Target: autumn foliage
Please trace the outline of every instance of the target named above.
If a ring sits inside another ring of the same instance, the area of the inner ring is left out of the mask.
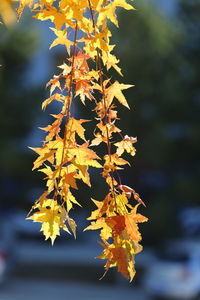
[[[100,230],[100,235],[103,252],[98,258],[106,259],[105,271],[112,267],[116,266],[119,272],[131,281],[135,275],[134,256],[142,250],[141,242],[141,235],[138,229],[138,223],[144,222],[148,219],[137,212],[138,206],[144,203],[134,189],[122,184],[118,171],[131,164],[121,156],[126,152],[134,157],[136,151],[134,145],[138,139],[122,134],[121,129],[116,124],[119,119],[117,113],[117,107],[118,103],[130,109],[123,91],[133,86],[111,79],[107,74],[112,67],[122,76],[121,70],[118,65],[119,61],[113,53],[114,45],[110,44],[111,33],[107,24],[109,20],[118,27],[116,8],[121,7],[128,10],[135,9],[124,0],[19,0],[17,4],[17,14],[19,19],[26,5],[30,7],[34,18],[42,21],[49,20],[54,24],[50,29],[54,32],[55,38],[50,48],[62,44],[66,49],[66,61],[59,67],[59,74],[54,76],[47,84],[49,91],[49,98],[44,100],[42,107],[43,111],[52,101],[61,103],[62,107],[58,114],[52,114],[53,122],[41,129],[46,132],[46,137],[40,148],[32,148],[37,154],[33,168],[43,173],[46,181],[45,191],[33,206],[28,219],[42,223],[41,229],[46,239],[51,238],[52,245],[62,229],[76,237],[76,223],[71,217],[71,211],[75,205],[79,205],[73,194],[73,190],[78,188],[77,182],[81,179],[86,185],[91,186],[89,168],[98,168],[100,174],[105,180],[108,186],[108,193],[102,201],[92,200],[96,207],[88,219],[92,223],[84,230]],[[97,120],[93,139],[89,142],[85,136],[85,124],[88,120],[75,118],[70,107],[80,100],[85,106],[89,100],[93,103],[93,119]],[[6,0],[1,1],[0,10],[4,21],[8,24],[13,22],[14,17],[12,7],[12,1]],[[105,146],[105,154],[102,159],[97,155],[95,150],[102,142]]]

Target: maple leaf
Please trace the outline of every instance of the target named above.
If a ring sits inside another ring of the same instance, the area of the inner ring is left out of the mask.
[[[131,10],[134,9],[133,7],[124,0],[117,0],[110,2],[108,5],[103,7],[100,11],[98,18],[97,25],[100,26],[102,25],[106,18],[107,18],[118,27],[118,23],[116,13],[115,14],[116,7],[122,7],[127,10]]]
[[[83,37],[80,41],[85,43],[84,50],[91,58],[95,59],[96,53],[96,49],[98,49],[98,48],[107,52],[109,51],[109,47],[107,42],[106,42],[111,35],[110,30],[109,32],[108,27],[101,31],[103,32],[99,32],[94,35],[96,36],[87,35]]]
[[[127,253],[126,249],[125,249],[121,247],[116,247],[118,248],[111,248],[110,250],[112,255],[109,260],[109,264],[111,264],[113,263],[117,265],[118,269],[118,271],[122,273],[122,274],[125,278],[129,278],[128,266],[128,262]]]
[[[76,175],[76,172],[69,172],[71,173],[66,172],[66,173],[63,177],[63,181],[64,181],[72,187],[72,188],[77,189],[78,189],[76,182],[76,180],[74,176]],[[66,170],[67,172],[67,167]]]
[[[74,196],[71,192],[68,184],[66,184],[62,186],[62,190],[61,193],[65,200],[66,206],[67,206],[67,210],[68,212],[73,208],[73,204],[75,204],[81,207],[81,206]]]
[[[76,96],[80,95],[80,98],[83,104],[85,104],[85,100],[86,96],[89,100],[93,100],[94,98],[92,94],[93,89],[92,88],[91,83],[90,85],[91,79],[90,80],[86,79],[80,79],[82,80],[77,80],[76,83]]]
[[[112,66],[122,77],[122,74],[121,70],[117,64],[119,63],[119,59],[117,59],[115,55],[111,54],[110,52],[102,51],[102,60],[108,71]],[[114,47],[110,46],[111,49]]]
[[[103,122],[99,122],[97,125],[97,127],[101,130],[102,136],[103,136],[102,141],[104,141],[111,138],[113,133],[118,133],[122,131],[114,125],[114,122],[111,122],[105,125],[104,126]]]
[[[117,212],[123,215],[127,213],[127,208],[128,202],[127,195],[124,193],[117,195],[115,199],[116,203],[116,206]]]
[[[102,168],[102,167],[96,159],[100,159],[95,152],[88,148],[88,143],[86,143],[78,147],[72,148],[71,147],[68,151],[69,155],[72,155],[74,158],[75,163],[79,165],[83,165],[90,166],[98,168]]]
[[[103,252],[100,256],[96,257],[102,259],[107,259],[107,262],[104,267],[105,267],[106,271],[107,272],[109,268],[117,266],[119,272],[121,272],[124,277],[128,278],[131,282],[135,274],[135,271],[133,267],[133,256],[128,255],[128,253],[126,249],[120,246],[116,247],[113,245],[108,246],[108,245],[100,243],[100,244],[105,248]]]
[[[67,76],[71,71],[72,70],[71,66],[70,66],[65,63],[63,64],[59,66],[57,66],[63,70],[62,74],[64,75],[62,76]]]
[[[99,201],[92,199],[92,200],[97,207],[98,208],[94,211],[92,211],[91,216],[87,218],[87,220],[91,220],[100,218],[101,217],[105,214],[108,216],[109,216],[113,215],[114,209],[114,205],[115,199],[112,198],[110,193],[108,193],[103,201]],[[113,210],[111,209],[112,205],[113,203]]]
[[[133,209],[131,212],[132,213],[127,214],[124,216],[125,218],[126,229],[128,234],[132,239],[133,241],[138,242],[141,240],[141,235],[139,231],[137,223],[147,222],[148,220],[148,219],[140,214],[136,213],[137,208],[139,204],[137,204]]]
[[[47,87],[51,85],[50,91],[50,95],[52,95],[52,94],[56,88],[60,89],[61,91],[60,80],[59,82],[60,77],[58,76],[54,76],[54,78],[49,81],[46,85],[46,87]]]
[[[105,161],[104,165],[104,169],[102,173],[102,176],[107,179],[106,180],[107,183],[112,189],[114,184],[114,186],[118,185],[117,181],[114,178],[113,173],[117,170],[122,169],[122,168],[118,166],[121,166],[127,164],[129,164],[128,161],[125,160],[121,158],[119,158],[117,154],[112,154],[114,155],[105,155],[104,157]],[[110,172],[113,175],[111,176],[110,177]]]
[[[47,142],[51,140],[52,140],[52,138],[60,132],[60,125],[62,121],[63,117],[63,116],[64,115],[60,114],[56,116],[56,119],[52,124],[42,128],[40,126],[40,129],[50,133],[46,136],[45,141],[46,142]]]
[[[122,234],[122,232],[126,230],[128,235],[133,241],[138,243],[141,239],[141,235],[139,231],[137,223],[146,222],[148,219],[140,214],[137,214],[136,211],[138,205],[136,205],[131,212],[132,213],[127,213],[123,215],[112,216],[107,218],[105,218],[105,221],[108,226],[112,228],[112,236],[115,237]]]
[[[104,158],[106,164],[109,165],[109,164],[112,165],[116,165],[121,166],[125,165],[130,163],[129,162],[121,158],[116,154],[111,154],[113,155],[105,155]]]
[[[96,221],[90,223],[92,224],[90,225],[84,229],[84,231],[89,230],[94,230],[101,229],[100,235],[103,240],[106,240],[110,238],[111,236],[112,238],[111,229],[107,224],[108,223],[106,223],[104,218],[100,218]]]
[[[43,101],[42,105],[42,109],[45,110],[47,106],[48,105],[54,100],[59,101],[57,102],[61,102],[67,98],[62,95],[58,93],[56,93],[50,97],[44,101]]]
[[[88,120],[82,120],[84,119],[77,120],[73,118],[71,118],[68,120],[66,136],[67,136],[67,141],[70,137],[71,133],[77,133],[79,137],[85,141],[86,141],[85,136],[85,130],[83,126],[82,125],[83,123],[88,122],[90,121]]]
[[[56,237],[60,235],[60,228],[61,228],[70,234],[70,232],[67,227],[63,222],[60,207],[55,200],[51,199],[46,199],[48,200],[44,201],[42,205],[38,207],[39,211],[40,212],[36,212],[31,216],[27,218],[32,220],[35,222],[41,222],[42,224],[41,230],[45,236],[46,241],[49,237],[50,238],[53,246]]]
[[[96,132],[95,137],[91,142],[90,146],[96,146],[100,144],[101,142],[105,142],[106,144],[107,141],[108,140],[99,133],[97,133]]]
[[[125,228],[126,227],[125,220],[124,216],[120,216],[122,215],[118,216],[114,216],[106,218],[105,221],[108,226],[112,228],[113,232],[113,236],[115,236],[121,234],[121,233]]]
[[[44,179],[47,179],[46,185],[48,188],[48,193],[51,193],[54,189],[54,188],[56,185],[56,180],[55,180],[58,175],[58,170],[53,171],[50,166],[46,165],[45,164],[45,168],[40,169],[37,171],[42,172],[48,176]]]
[[[115,97],[121,104],[130,109],[130,108],[122,92],[122,90],[127,89],[131,87],[133,87],[133,85],[123,84],[121,84],[117,81],[115,81],[112,85],[105,90],[107,102],[110,106],[114,98]]]
[[[82,74],[87,73],[89,72],[89,68],[87,62],[88,58],[89,60],[90,58],[91,57],[82,52],[82,51],[81,49],[75,57],[74,55],[74,68],[79,70]],[[71,59],[67,59],[71,62],[72,62],[73,58],[69,58]]]
[[[37,199],[35,203],[32,207],[27,215],[27,217],[31,214],[33,210],[37,209],[39,206],[43,205],[44,201],[48,198],[46,198],[49,193],[47,192],[49,191],[45,191],[40,197],[41,198]]]
[[[102,201],[98,201],[93,199],[92,200],[98,208],[99,209],[97,209],[94,211],[92,211],[91,216],[87,218],[87,220],[91,220],[98,219],[100,217],[101,217],[100,211],[103,205],[103,202]]]
[[[127,135],[126,134],[122,141],[119,142],[114,144],[117,148],[117,152],[116,152],[120,157],[124,152],[125,150],[126,152],[131,154],[133,156],[135,155],[136,151],[135,147],[133,147],[133,144],[137,142],[137,138],[130,137]]]
[[[54,6],[48,5],[48,10],[46,9],[42,11],[41,10],[38,14],[34,15],[34,19],[35,18],[42,21],[49,20],[55,24],[56,28],[56,29],[60,30],[62,26],[66,23],[67,19],[66,20],[66,15],[58,11]]]
[[[34,164],[34,168],[33,166],[32,170],[39,168],[47,159],[50,163],[53,163],[54,159],[54,153],[57,151],[54,149],[49,149],[47,145],[45,145],[41,148],[36,148],[28,147],[33,150],[39,154],[39,157],[35,160]]]
[[[57,45],[65,45],[66,47],[66,51],[67,49],[68,54],[70,54],[70,47],[73,46],[73,42],[71,42],[71,41],[67,39],[66,34],[67,34],[65,29],[63,32],[63,30],[59,30],[55,28],[50,27],[50,29],[54,32],[57,37],[50,46],[50,49],[56,46]]]

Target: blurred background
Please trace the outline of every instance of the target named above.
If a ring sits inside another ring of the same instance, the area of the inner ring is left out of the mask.
[[[120,27],[118,31],[111,24],[113,35],[113,43],[117,44],[115,51],[121,62],[124,78],[120,81],[136,85],[125,93],[132,111],[120,107],[121,127],[124,133],[138,138],[136,156],[131,159],[132,168],[120,173],[123,182],[137,191],[148,207],[140,208],[140,212],[149,218],[149,222],[139,225],[143,238],[144,251],[136,257],[136,277],[131,284],[127,282],[113,269],[100,281],[103,271],[103,262],[94,258],[101,253],[101,248],[98,244],[98,232],[81,232],[89,224],[86,220],[93,208],[90,198],[103,199],[106,191],[96,172],[92,173],[92,190],[81,185],[81,193],[77,196],[84,208],[72,211],[72,216],[78,223],[77,241],[63,233],[52,248],[49,241],[45,242],[40,232],[40,225],[24,220],[30,208],[45,187],[41,175],[31,171],[35,155],[27,146],[37,147],[43,139],[43,133],[37,128],[47,126],[49,119],[48,114],[56,111],[54,104],[45,112],[41,112],[41,102],[49,95],[44,84],[59,70],[55,67],[62,64],[65,59],[64,47],[47,50],[53,39],[53,35],[48,28],[51,24],[38,22],[32,19],[27,10],[20,23],[8,29],[0,24],[0,97],[1,101],[0,116],[1,140],[0,171],[0,300],[56,299],[60,296],[64,299],[119,299],[123,298],[140,300],[165,299],[171,300],[175,299],[200,300],[200,209],[198,181],[200,171],[199,160],[199,143],[200,71],[200,0],[139,0],[135,0],[136,11],[119,11]],[[91,118],[86,109],[80,105],[76,113],[83,118]],[[88,127],[88,139],[92,138]]]

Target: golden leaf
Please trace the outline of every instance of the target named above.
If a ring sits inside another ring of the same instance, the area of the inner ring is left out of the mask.
[[[41,232],[42,230],[46,240],[50,237],[52,244],[53,246],[56,237],[60,235],[60,228],[61,228],[70,234],[70,233],[67,227],[63,222],[61,216],[61,211],[60,207],[55,200],[51,199],[47,199],[47,200],[43,202],[42,206],[38,206],[39,212],[35,212],[32,216],[27,218],[32,220],[35,222],[40,222],[42,223]]]
[[[69,40],[68,40],[66,35],[67,35],[66,31],[59,30],[55,28],[51,28],[53,27],[49,28],[54,32],[57,37],[53,42],[50,47],[50,49],[56,46],[57,45],[65,45],[66,47],[66,51],[67,49],[68,54],[70,54],[70,48],[73,44],[74,43]]]
[[[122,92],[122,90],[127,89],[131,87],[133,87],[133,85],[123,84],[121,84],[117,81],[115,81],[111,86],[106,89],[106,98],[109,106],[112,102],[114,98],[115,97],[121,104],[130,109],[130,108]]]

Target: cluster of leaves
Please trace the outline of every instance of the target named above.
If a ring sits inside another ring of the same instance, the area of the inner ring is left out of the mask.
[[[118,271],[131,281],[135,275],[134,260],[135,255],[142,250],[141,242],[141,236],[138,229],[138,223],[147,221],[147,218],[137,213],[137,209],[140,204],[144,204],[139,195],[131,188],[122,184],[118,171],[130,163],[121,157],[125,151],[134,157],[136,151],[134,145],[136,138],[122,135],[121,130],[115,125],[118,119],[115,99],[124,106],[129,107],[122,91],[133,86],[113,81],[104,73],[113,67],[122,76],[121,70],[118,65],[119,61],[112,52],[115,45],[110,44],[111,33],[107,25],[108,19],[118,27],[116,12],[116,7],[122,7],[129,10],[134,8],[124,0],[40,0],[36,1],[30,0],[20,0],[18,8],[18,18],[20,18],[25,6],[29,6],[35,18],[42,21],[49,20],[55,25],[51,29],[56,36],[50,48],[60,45],[64,45],[67,53],[66,61],[59,67],[60,73],[52,78],[47,84],[50,90],[50,97],[43,102],[42,106],[44,110],[53,100],[61,103],[61,111],[57,114],[52,114],[53,122],[43,129],[47,134],[41,148],[32,148],[38,155],[33,168],[45,174],[46,188],[44,192],[31,209],[30,220],[43,223],[41,228],[46,239],[50,238],[53,244],[56,236],[60,235],[61,228],[70,233],[70,230],[76,237],[76,222],[68,215],[74,204],[79,205],[73,194],[73,189],[78,189],[77,183],[78,179],[90,186],[89,167],[103,169],[101,174],[108,186],[108,193],[103,201],[93,200],[97,208],[88,219],[92,222],[85,230],[93,230],[100,229],[101,244],[104,248],[103,252],[99,258],[107,260],[105,267],[106,272],[111,267],[118,266]],[[79,99],[85,105],[86,101],[92,101],[96,115],[97,124],[94,133],[94,137],[91,142],[86,140],[84,124],[89,120],[76,119],[72,111],[72,104]],[[105,144],[106,153],[103,159],[103,166],[100,162],[100,158],[92,148],[101,144]],[[6,9],[2,15],[6,20]],[[12,5],[8,0],[2,2]]]

